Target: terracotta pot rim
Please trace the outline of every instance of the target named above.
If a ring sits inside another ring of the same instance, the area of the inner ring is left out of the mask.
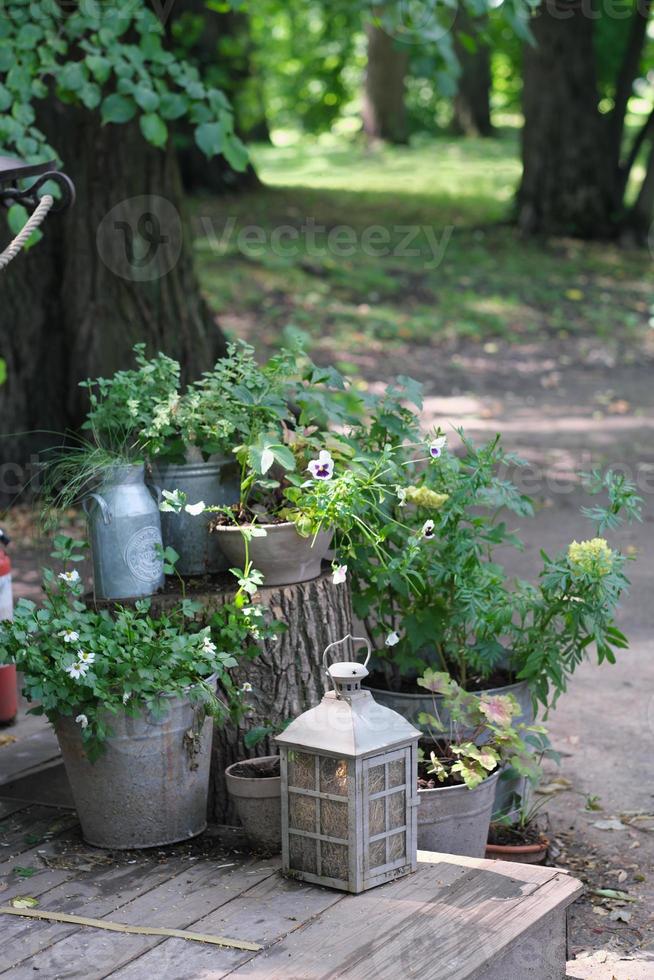
[[[486,852],[490,853],[505,854],[509,853],[518,854],[533,854],[546,850],[549,846],[549,839],[544,837],[540,843],[519,845],[501,845],[486,843]]]

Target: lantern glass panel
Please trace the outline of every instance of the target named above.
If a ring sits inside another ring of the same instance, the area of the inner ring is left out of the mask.
[[[368,865],[369,869],[380,867],[386,864],[386,839],[382,839],[377,841],[370,843],[368,851]]]
[[[387,798],[387,808],[388,818],[387,829],[391,830],[404,827],[406,823],[406,799],[404,790],[393,793]]]
[[[385,821],[385,799],[382,797],[369,800],[369,825],[368,829],[370,837],[384,833],[386,828]]]
[[[389,836],[388,841],[389,848],[388,859],[389,863],[391,863],[405,858],[406,854],[406,836],[404,832],[400,833]]]
[[[368,771],[368,794],[371,795],[384,791],[385,787],[385,764],[372,766]]]
[[[319,766],[320,780],[320,793],[327,793],[344,797],[348,797],[348,762],[344,759],[337,759],[321,757]]]
[[[388,766],[388,786],[391,787],[404,786],[406,782],[405,773],[405,758],[399,758],[390,762]]]
[[[349,875],[348,848],[346,845],[323,841],[321,844],[321,874],[328,877],[338,879],[347,882]]]
[[[292,793],[289,794],[289,828],[313,833],[316,829],[316,799],[313,797]]]
[[[320,831],[322,835],[348,840],[348,804],[326,799],[320,799]]]
[[[312,838],[303,837],[296,835],[291,832],[289,835],[289,864],[291,869],[305,872],[313,874],[317,874],[317,847],[316,840]]]
[[[311,754],[297,751],[290,751],[288,757],[288,783],[290,787],[314,790],[316,789],[315,760],[315,756]]]

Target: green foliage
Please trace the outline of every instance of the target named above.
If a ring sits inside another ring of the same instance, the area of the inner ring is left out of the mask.
[[[199,630],[192,620],[199,607],[187,600],[171,611],[153,618],[148,599],[136,602],[134,608],[116,606],[112,614],[87,607],[82,598],[82,582],[75,568],[58,574],[46,568],[43,574],[44,600],[41,606],[22,598],[15,607],[14,620],[0,624],[0,663],[14,663],[23,675],[23,691],[29,701],[40,702],[31,712],[46,715],[53,724],[61,717],[74,717],[80,726],[85,750],[91,759],[97,758],[111,729],[111,717],[123,712],[135,718],[145,709],[158,717],[166,714],[168,697],[188,694],[205,711],[223,720],[240,712],[242,698],[229,673],[248,652],[250,637],[262,634],[259,618],[238,594],[236,601],[215,612],[210,625]],[[54,557],[69,562],[80,560],[79,543],[58,535]],[[213,677],[217,680],[220,696],[215,695]]]
[[[499,768],[507,766],[520,775],[535,781],[540,773],[533,753],[533,740],[542,738],[546,731],[540,726],[530,726],[514,721],[521,713],[520,706],[512,695],[474,695],[463,690],[448,674],[429,670],[418,680],[418,684],[433,694],[433,714],[422,713],[419,719],[420,724],[429,726],[435,747],[430,753],[429,762],[424,765],[425,775],[419,784],[422,788],[431,788],[430,783],[460,782],[472,790]]]
[[[103,124],[123,124],[137,117],[145,140],[160,148],[168,141],[166,120],[186,115],[195,126],[196,139],[208,157],[224,152],[235,169],[244,169],[247,159],[242,142],[236,137],[230,105],[221,91],[205,84],[195,66],[177,58],[164,46],[165,34],[163,25],[146,4],[129,3],[119,6],[88,2],[71,7],[48,0],[38,4],[25,0],[8,0],[0,27],[0,107],[0,147],[34,163],[58,156],[39,127],[36,117],[36,103],[54,91],[60,102],[80,105],[91,111],[99,110]],[[219,126],[223,137],[219,148],[201,137],[205,125]]]

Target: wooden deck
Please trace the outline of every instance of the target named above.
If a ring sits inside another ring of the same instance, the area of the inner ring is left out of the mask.
[[[357,896],[287,880],[278,873],[278,860],[249,855],[237,830],[219,827],[184,845],[146,851],[109,852],[84,845],[73,809],[65,805],[69,800],[62,767],[55,765],[0,786],[0,907],[23,895],[38,899],[38,911],[69,914],[137,926],[175,928],[257,944],[263,948],[256,952],[161,936],[125,934],[88,926],[0,914],[0,976],[10,978],[116,978],[132,980],[157,976],[157,980],[217,980],[224,977],[324,980],[341,977],[351,980],[401,980],[411,977],[441,980],[556,980],[565,976],[565,910],[582,886],[557,870],[422,853],[417,873]]]

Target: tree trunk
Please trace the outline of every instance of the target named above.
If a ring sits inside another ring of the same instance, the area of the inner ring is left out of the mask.
[[[565,0],[547,0],[532,23],[536,46],[525,46],[524,79],[523,179],[518,195],[518,221],[524,232],[542,234],[572,234],[580,237],[603,238],[614,234],[613,187],[615,175],[606,143],[606,131],[599,112],[593,41],[593,20],[581,2],[572,4]]]
[[[480,40],[476,39],[476,49],[471,52],[460,40],[459,31],[469,36],[478,35],[485,25],[484,19],[474,19],[461,8],[457,14],[455,26],[455,51],[460,67],[457,93],[454,100],[454,109],[453,130],[460,135],[476,137],[490,137],[494,133],[490,112],[490,98],[492,86],[491,63],[491,54],[489,45]]]
[[[378,26],[367,23],[366,30],[368,45],[368,59],[365,82],[363,110],[363,130],[370,139],[379,139],[398,144],[407,143],[407,136],[405,101],[405,79],[408,63],[408,52],[406,48],[399,47],[393,38]]]
[[[53,102],[47,105],[48,117],[41,124],[65,157],[63,168],[76,184],[77,200],[72,210],[45,219],[43,240],[15,259],[0,279],[2,354],[7,360],[8,380],[0,389],[0,410],[4,434],[14,434],[0,441],[0,456],[6,461],[23,462],[30,452],[56,441],[50,436],[26,436],[27,432],[43,429],[58,432],[79,426],[85,411],[85,398],[77,383],[88,376],[106,376],[131,362],[130,348],[143,340],[151,351],[161,350],[181,361],[187,377],[195,377],[225,351],[224,337],[201,296],[192,266],[190,231],[182,213],[179,174],[174,152],[151,148],[142,137],[136,124],[100,126],[98,115]]]
[[[346,586],[333,586],[330,572],[325,572],[319,578],[299,584],[259,589],[258,597],[273,619],[285,624],[286,630],[276,637],[263,642],[258,656],[230,672],[238,684],[249,683],[253,689],[247,700],[253,706],[246,719],[238,726],[231,723],[215,727],[213,744],[212,785],[210,796],[210,815],[218,823],[233,821],[233,814],[229,812],[223,770],[234,762],[248,757],[272,754],[276,752],[273,737],[264,738],[255,748],[247,748],[243,740],[245,733],[258,726],[267,726],[279,732],[282,725],[318,703],[325,691],[322,657],[327,645],[352,633],[352,613],[350,595]],[[201,604],[202,610],[195,618],[206,625],[214,612],[233,597],[233,588],[214,586],[211,591],[189,590],[188,597]],[[178,603],[181,597],[177,589],[152,597],[152,615],[156,616]],[[110,608],[112,603],[106,602],[98,604]]]

